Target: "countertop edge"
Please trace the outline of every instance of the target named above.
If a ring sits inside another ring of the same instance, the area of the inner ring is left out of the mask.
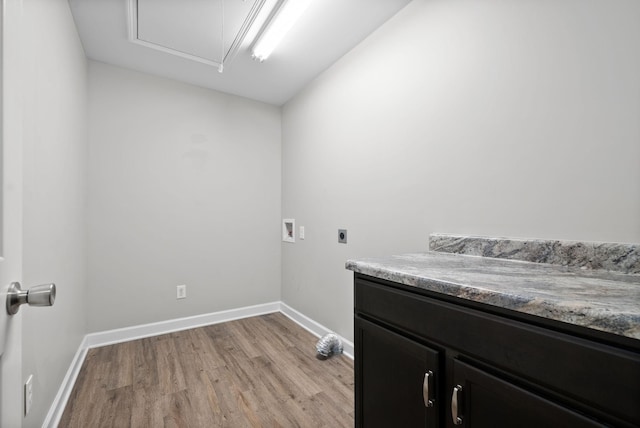
[[[354,272],[397,283],[453,297],[515,311],[521,313],[592,329],[640,340],[640,315],[634,312],[594,310],[590,305],[577,300],[564,303],[547,299],[526,297],[516,292],[512,293],[471,284],[443,280],[436,277],[408,271],[407,267],[401,268],[393,267],[393,262],[375,261],[369,260],[347,260],[345,268]],[[457,257],[482,259],[483,257],[455,255]],[[521,267],[527,262],[514,261]]]

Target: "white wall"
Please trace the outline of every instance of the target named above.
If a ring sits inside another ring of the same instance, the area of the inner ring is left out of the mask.
[[[87,149],[87,63],[67,2],[63,0],[24,0],[23,5],[23,75],[24,199],[23,288],[54,281],[58,288],[58,296],[53,308],[22,307],[23,327],[23,356],[22,373],[24,382],[30,373],[34,375],[33,409],[23,422],[24,427],[40,427],[86,330],[86,171]]]
[[[89,194],[89,333],[280,300],[280,292],[281,110],[273,106],[91,61],[89,71],[90,103]],[[177,284],[187,284],[187,299],[176,300]]]
[[[283,301],[348,338],[352,338],[352,274],[343,268],[347,258],[427,250],[429,232],[445,232],[498,236],[633,242],[640,242],[640,2],[633,0],[491,1],[455,0],[416,0],[283,107],[283,215],[306,227],[306,240],[283,245]],[[349,244],[339,245],[336,237],[338,228],[348,228]]]

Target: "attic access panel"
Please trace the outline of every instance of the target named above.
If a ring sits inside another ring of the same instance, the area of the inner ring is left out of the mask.
[[[237,52],[258,14],[264,5],[264,0],[129,0],[129,37],[131,41],[157,50],[214,66],[218,66],[231,60]]]

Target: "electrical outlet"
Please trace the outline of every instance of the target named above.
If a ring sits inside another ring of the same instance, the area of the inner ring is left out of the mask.
[[[177,285],[177,299],[182,299],[186,298],[186,285],[182,284],[184,285]]]
[[[338,232],[338,242],[346,244],[347,242],[347,230],[345,229],[339,229]]]
[[[29,414],[33,403],[33,375],[30,375],[25,383],[24,388],[24,412],[25,416]]]

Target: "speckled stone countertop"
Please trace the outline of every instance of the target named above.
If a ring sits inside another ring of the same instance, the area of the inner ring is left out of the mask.
[[[427,290],[563,322],[633,338],[640,339],[640,275],[602,270],[590,270],[576,267],[437,252],[418,253],[347,261],[346,268],[355,272]]]

